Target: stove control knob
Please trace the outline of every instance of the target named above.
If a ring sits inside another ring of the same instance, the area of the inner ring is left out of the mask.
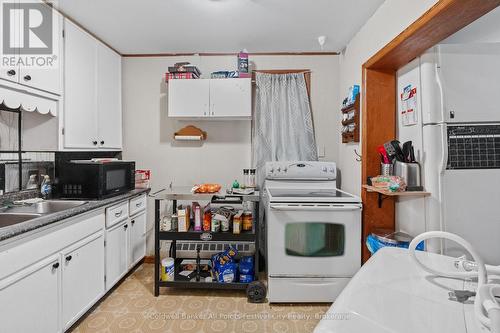
[[[328,171],[327,167],[323,167],[322,170],[323,172],[327,172]]]
[[[287,168],[285,167],[283,170],[283,172],[287,173],[285,172],[287,172]]]
[[[281,170],[281,168],[279,166],[277,169],[277,172],[280,172]]]
[[[332,168],[331,168],[328,170],[332,173],[334,173],[334,169]]]
[[[271,174],[272,173],[274,172],[274,168],[272,168],[269,170]]]

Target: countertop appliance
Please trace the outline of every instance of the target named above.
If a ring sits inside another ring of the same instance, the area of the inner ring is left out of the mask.
[[[468,240],[486,262],[495,265],[500,265],[500,241],[487,235],[500,235],[500,108],[497,96],[500,89],[500,43],[475,43],[471,44],[440,44],[430,49],[398,71],[398,89],[399,115],[403,111],[401,94],[404,90],[415,89],[416,124],[404,127],[401,116],[398,122],[398,140],[403,141],[411,140],[415,146],[417,160],[422,164],[422,177],[424,188],[432,194],[425,198],[400,199],[396,205],[397,228],[414,236],[425,231],[440,230],[454,233]],[[448,241],[429,242],[429,249],[453,256],[464,254],[460,248]]]
[[[58,172],[59,181],[58,187],[61,198],[72,199],[95,199],[99,200],[127,192],[135,188],[135,162],[131,161],[123,161],[119,160],[115,161],[77,160],[72,160],[65,163],[60,166]]]
[[[330,162],[267,162],[266,167],[266,178],[264,195],[267,242],[268,300],[273,303],[286,302],[332,302],[360,267],[361,261],[361,214],[362,206],[360,198],[340,190],[336,188],[337,164]]]

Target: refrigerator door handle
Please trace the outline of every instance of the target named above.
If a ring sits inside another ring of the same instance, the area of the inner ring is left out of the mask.
[[[447,125],[445,124],[440,124],[441,130],[441,145],[442,149],[441,160],[440,165],[438,171],[440,175],[443,175],[446,169],[448,157],[448,153],[447,130]]]
[[[441,117],[441,121],[445,122],[447,118],[445,109],[444,98],[443,87],[441,78],[440,74],[441,72],[440,67],[441,69],[441,51],[439,46],[440,45],[436,46],[436,52],[435,77],[439,92]]]

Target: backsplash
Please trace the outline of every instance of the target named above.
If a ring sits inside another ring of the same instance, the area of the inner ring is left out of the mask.
[[[3,195],[26,190],[27,183],[31,175],[35,175],[35,179],[39,185],[42,179],[42,175],[48,175],[53,180],[55,176],[55,153],[51,152],[23,152],[22,157],[21,188],[19,182],[20,177],[19,172],[19,166],[18,155],[15,153],[0,153],[0,195]]]

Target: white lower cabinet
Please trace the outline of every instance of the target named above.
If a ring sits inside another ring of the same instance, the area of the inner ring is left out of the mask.
[[[64,330],[68,328],[96,302],[101,298],[105,291],[104,276],[104,234],[102,230],[61,252],[62,274],[62,317]]]
[[[106,291],[110,289],[127,273],[129,265],[128,264],[129,257],[128,242],[129,234],[128,227],[129,229],[128,219],[112,227],[106,231]]]
[[[111,207],[106,210],[106,266],[106,291],[108,291],[134,266],[146,255],[146,212],[147,204],[146,195],[142,195],[117,204]],[[121,221],[119,220],[124,218],[124,213],[128,219]],[[135,214],[129,213],[128,207]]]
[[[56,254],[52,256],[32,265],[9,277],[0,281],[0,316],[2,319],[0,324],[2,332],[18,333],[31,332],[45,332],[49,333],[60,332],[59,307],[60,291],[59,284],[61,276],[61,266],[59,254]]]
[[[144,212],[135,216],[130,219],[129,243],[130,251],[130,258],[129,263],[131,268],[137,264],[144,257],[146,253],[146,213]]]
[[[5,245],[0,244],[0,332],[18,333],[31,332],[56,333],[66,331],[145,256],[146,246],[146,196],[142,195],[113,206],[64,220],[51,230],[47,230]],[[131,218],[127,209],[131,203],[136,206],[137,202],[144,202],[137,209]],[[124,218],[116,219],[119,210]]]

